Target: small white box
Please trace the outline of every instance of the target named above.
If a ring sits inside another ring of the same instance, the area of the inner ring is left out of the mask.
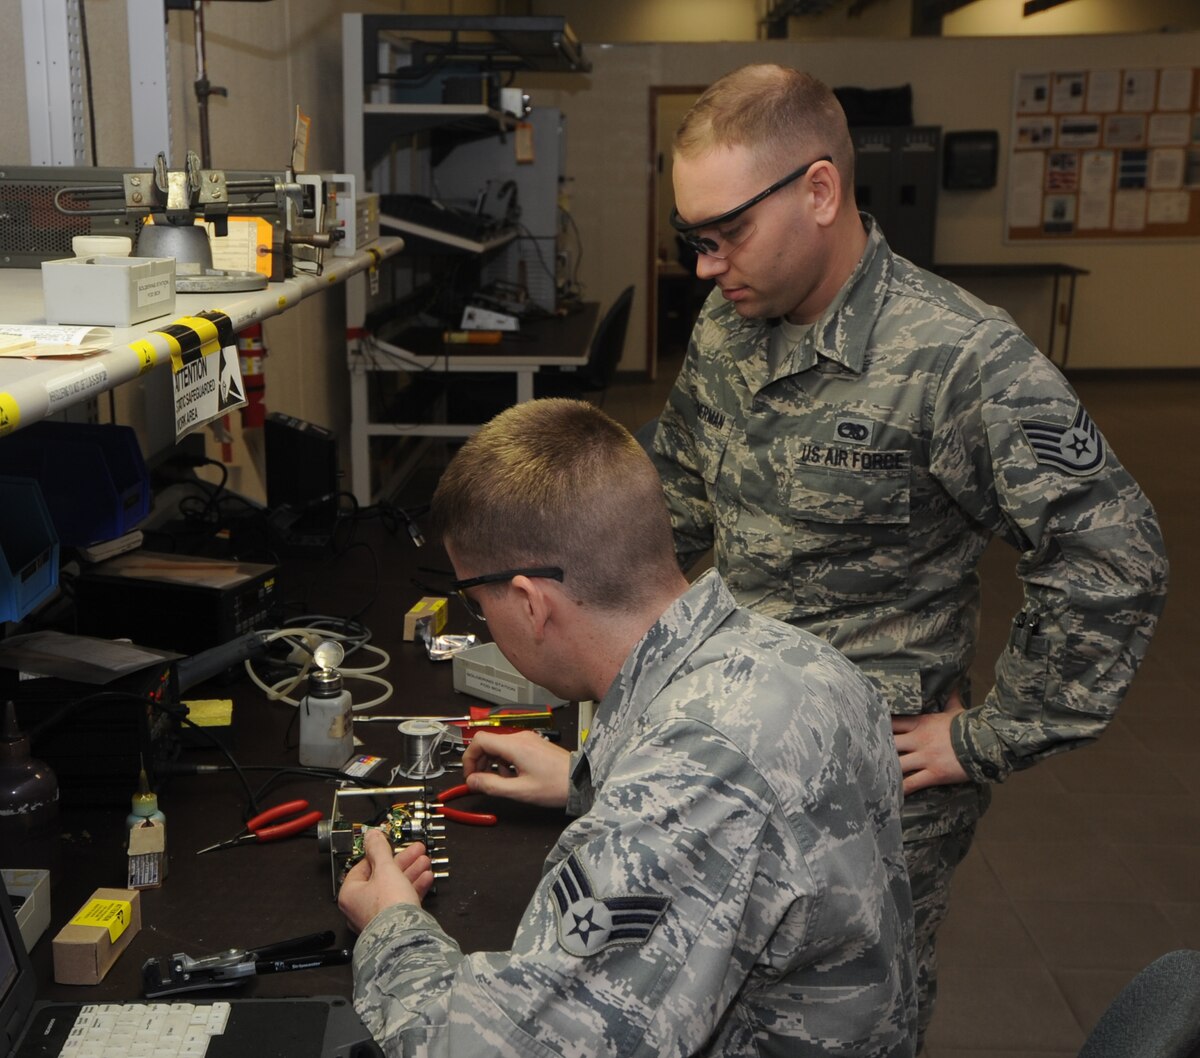
[[[51,324],[74,324],[123,327],[170,313],[175,309],[175,258],[144,258],[100,255],[42,262],[42,271],[46,323]]]
[[[27,952],[32,951],[34,944],[48,927],[50,920],[50,876],[48,871],[36,869],[2,869],[3,887],[11,896],[20,898],[22,902],[14,913]]]
[[[465,649],[455,654],[452,659],[453,690],[501,705],[545,705],[563,704],[564,700],[553,695],[543,687],[534,684],[519,674],[505,658],[495,644],[489,642]]]

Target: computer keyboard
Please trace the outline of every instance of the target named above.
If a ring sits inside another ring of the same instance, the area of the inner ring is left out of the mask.
[[[161,1003],[88,1004],[81,1008],[60,1052],[64,1058],[168,1058],[177,1054],[181,1058],[203,1058],[212,1037],[223,1033],[229,1018],[230,1004],[226,1002],[199,1004],[173,1002]]]

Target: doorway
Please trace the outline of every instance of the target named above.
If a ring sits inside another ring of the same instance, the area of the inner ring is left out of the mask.
[[[711,285],[697,279],[691,259],[681,255],[669,219],[673,204],[671,169],[671,145],[675,132],[687,111],[707,86],[651,86],[649,93],[649,146],[648,245],[650,249],[647,282],[647,375],[650,380],[657,380],[660,369],[673,377],[680,367],[694,321]]]

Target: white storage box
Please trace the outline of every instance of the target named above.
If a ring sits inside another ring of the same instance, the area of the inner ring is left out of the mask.
[[[51,324],[71,324],[124,327],[173,312],[175,304],[175,281],[176,263],[173,258],[147,258],[101,255],[42,262],[42,273],[46,323]]]
[[[523,705],[562,704],[564,700],[555,696],[539,685],[533,684],[518,673],[504,657],[496,645],[490,642],[464,649],[451,658],[454,690],[500,705]]]
[[[48,927],[50,920],[50,877],[48,871],[35,869],[2,869],[4,887],[8,894],[21,900],[21,905],[15,909],[15,917],[27,952],[32,951],[34,944]]]

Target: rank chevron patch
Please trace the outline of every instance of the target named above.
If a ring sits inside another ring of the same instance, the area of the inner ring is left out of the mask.
[[[568,953],[581,957],[592,955],[608,947],[620,944],[640,944],[646,941],[671,902],[668,897],[645,896],[616,896],[604,898],[595,898],[590,879],[573,853],[564,863],[552,887],[558,918],[559,942]]]
[[[1093,473],[1103,465],[1106,455],[1104,438],[1080,404],[1069,427],[1032,420],[1021,420],[1021,428],[1039,463],[1055,466],[1071,474],[1081,476]]]

